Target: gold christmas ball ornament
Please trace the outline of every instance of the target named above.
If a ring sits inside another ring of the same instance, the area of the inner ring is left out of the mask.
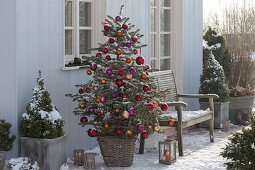
[[[107,129],[108,127],[109,129],[109,123],[107,122],[105,122],[103,126],[103,127]]]
[[[80,102],[82,103],[79,103],[79,108],[83,110],[83,108],[84,110],[86,106],[84,102]]]
[[[126,111],[125,110],[122,114],[122,116],[124,119],[128,119],[129,117],[129,113]]]
[[[148,74],[142,73],[141,76],[142,79],[146,80],[148,76],[146,75]]]
[[[115,110],[115,113],[119,113],[120,111],[119,107],[118,109],[117,107]]]
[[[117,37],[122,37],[123,35],[123,33],[121,31],[117,31],[116,33]]]
[[[126,63],[131,63],[132,62],[132,58],[128,57],[126,59]]]
[[[133,74],[128,74],[124,77],[128,80],[131,80],[133,76],[131,75]]]
[[[100,84],[106,84],[107,83],[107,79],[101,79],[100,82]]]
[[[97,102],[95,103],[100,103],[101,101],[102,100],[98,97],[98,99],[97,97],[95,101]]]
[[[160,131],[160,126],[159,125],[155,125],[153,130],[156,132]]]
[[[122,55],[123,53],[124,52],[120,49],[117,49],[116,51],[116,55]]]
[[[133,134],[133,131],[128,129],[126,132],[127,135],[129,136]]]

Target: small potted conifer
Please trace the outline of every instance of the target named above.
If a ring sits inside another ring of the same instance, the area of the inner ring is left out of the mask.
[[[51,102],[50,95],[44,86],[44,80],[39,70],[39,76],[37,79],[37,83],[33,90],[33,95],[30,101],[27,106],[27,112],[22,114],[21,118],[20,127],[21,135],[24,137],[21,137],[21,156],[30,156],[31,154],[36,157],[39,165],[40,169],[47,170],[55,170],[59,168],[66,160],[66,137],[63,130],[64,122],[57,109]]]
[[[14,140],[15,140],[15,135],[11,135],[10,133],[10,129],[12,125],[8,122],[7,122],[4,120],[0,119],[0,170],[3,170],[5,162],[5,153],[6,151],[10,151],[12,149]]]
[[[208,49],[204,49],[204,53],[208,54],[208,60],[204,62],[203,72],[200,78],[200,86],[199,93],[204,94],[216,94],[220,97],[214,101],[214,127],[217,128],[221,128],[221,124],[225,123],[223,122],[229,120],[229,91],[228,87],[226,83],[224,72],[222,67],[215,58],[212,52]],[[207,100],[205,99],[200,99],[200,107],[203,109],[208,108],[209,104]],[[200,125],[204,126],[208,126],[203,123]]]

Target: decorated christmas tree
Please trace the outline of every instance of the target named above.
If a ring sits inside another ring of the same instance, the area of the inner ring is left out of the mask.
[[[242,129],[242,131],[234,133],[234,134],[229,137],[230,142],[227,145],[221,153],[221,155],[229,160],[227,163],[225,163],[227,169],[231,170],[233,169],[242,170],[240,169],[250,170],[254,170],[255,164],[255,118],[254,113],[251,118],[251,127],[247,127]]]
[[[213,54],[210,50],[206,49],[207,50],[209,50],[205,53],[205,48],[204,50],[204,54],[209,54],[207,60],[204,61],[203,72],[200,78],[200,84],[199,93],[204,94],[215,94],[219,95],[219,98],[214,100],[220,102],[224,102],[228,101],[229,97],[229,91],[228,87],[226,83],[224,72],[222,66],[218,63]],[[200,99],[200,101],[208,101],[205,99]]]
[[[20,128],[22,136],[34,138],[49,138],[47,139],[56,138],[64,135],[63,129],[64,123],[64,122],[57,109],[51,102],[50,95],[46,88],[44,86],[44,80],[42,76],[40,70],[39,72],[39,76],[37,79],[36,85],[33,89],[33,95],[30,101],[27,106],[27,112],[22,114],[20,125]]]
[[[156,98],[159,97],[157,90],[150,75],[150,66],[145,64],[145,60],[141,53],[141,48],[145,46],[141,44],[140,40],[143,35],[139,33],[139,30],[133,30],[134,26],[129,21],[129,17],[117,16],[115,18],[108,16],[103,23],[103,34],[107,37],[107,41],[103,44],[99,44],[99,47],[92,50],[97,50],[96,54],[88,59],[91,62],[90,67],[87,71],[87,75],[92,75],[93,79],[84,84],[76,85],[78,89],[76,94],[68,94],[78,105],[74,112],[75,114],[80,115],[80,124],[85,125],[92,125],[95,127],[88,130],[88,135],[91,137],[102,136],[115,136],[123,138],[128,137],[134,137],[141,133],[142,138],[144,139],[148,138],[150,133],[159,131],[160,127],[158,121],[158,117],[162,112],[162,110],[167,110],[167,104],[159,102]]]

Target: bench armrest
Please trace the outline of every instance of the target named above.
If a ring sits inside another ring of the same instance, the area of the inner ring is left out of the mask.
[[[171,106],[169,107],[173,106],[173,107],[177,106],[181,106],[186,107],[187,105],[187,103],[180,101],[176,101],[174,102],[166,102],[168,106]]]
[[[178,97],[187,98],[218,98],[220,97],[216,94],[177,94]]]

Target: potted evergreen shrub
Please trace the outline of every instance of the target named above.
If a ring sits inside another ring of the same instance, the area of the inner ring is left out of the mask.
[[[203,68],[203,72],[200,78],[200,84],[199,93],[204,94],[216,94],[220,97],[214,101],[214,127],[217,128],[221,128],[221,123],[222,125],[224,121],[229,121],[229,91],[228,87],[226,83],[224,72],[222,67],[217,61],[212,53],[209,49],[204,49],[204,53],[208,54],[207,60],[205,62]],[[209,104],[207,100],[204,99],[200,99],[200,107],[203,109],[208,108]],[[203,123],[202,126],[207,126],[208,124],[207,125]]]
[[[95,126],[87,131],[89,137],[97,137],[99,144],[106,166],[128,167],[132,165],[136,139],[139,134],[143,140],[148,138],[150,133],[157,132],[160,130],[158,119],[158,115],[162,113],[161,109],[166,110],[168,105],[164,103],[159,103],[155,97],[158,97],[157,91],[153,85],[149,76],[150,66],[144,64],[145,60],[139,53],[141,47],[143,47],[139,40],[142,36],[138,30],[131,30],[135,26],[128,22],[129,18],[121,16],[111,17],[109,15],[103,24],[103,32],[108,41],[98,46],[96,55],[89,58],[91,63],[90,67],[87,71],[88,76],[93,74],[93,79],[84,84],[76,85],[78,89],[76,94],[67,94],[79,105],[75,109],[74,113],[81,116],[80,120],[80,124],[85,125],[91,125]]]
[[[33,89],[33,95],[30,101],[27,106],[27,112],[22,114],[20,124],[21,138],[21,156],[28,156],[32,155],[36,157],[40,169],[47,170],[55,170],[59,168],[66,160],[66,137],[63,130],[64,122],[57,109],[51,102],[50,95],[47,90],[44,86],[44,80],[42,76],[40,70],[38,79],[37,77],[36,85]]]
[[[251,126],[249,127],[243,128],[242,130],[235,133],[230,136],[229,139],[230,142],[224,147],[222,152],[220,153],[223,157],[228,159],[228,162],[225,163],[226,169],[231,170],[233,169],[238,170],[254,170],[255,164],[255,119],[254,112],[251,118]]]
[[[0,119],[0,170],[3,170],[5,162],[5,152],[10,151],[12,149],[14,140],[15,140],[15,135],[11,135],[10,133],[10,129],[12,125],[8,122],[4,121],[6,120]]]

